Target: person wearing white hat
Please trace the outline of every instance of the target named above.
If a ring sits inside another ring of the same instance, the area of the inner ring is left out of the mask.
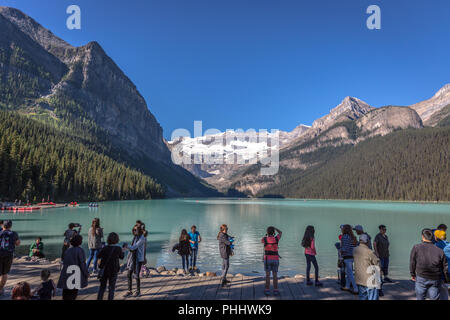
[[[370,239],[366,234],[361,234],[359,240],[360,244],[354,250],[354,264],[355,280],[358,287],[358,292],[360,300],[379,300],[379,290],[381,286],[379,259],[375,254],[368,246]]]

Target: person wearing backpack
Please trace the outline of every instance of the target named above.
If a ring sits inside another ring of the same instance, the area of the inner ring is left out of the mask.
[[[107,240],[107,245],[102,249],[98,255],[98,257],[100,260],[99,271],[98,275],[100,282],[100,287],[98,293],[97,300],[103,300],[103,296],[106,289],[107,282],[109,283],[108,292],[108,300],[113,300],[114,298],[115,289],[117,277],[120,267],[119,260],[124,258],[124,248],[120,248],[117,244],[119,241],[119,237],[117,233],[112,232],[108,235]]]
[[[7,281],[8,274],[10,271],[13,260],[14,253],[16,246],[20,246],[20,241],[19,236],[16,232],[11,230],[12,226],[12,220],[6,220],[3,225],[3,229],[0,233],[0,274],[1,278],[0,283],[0,296],[4,294],[4,287]]]
[[[262,238],[261,241],[264,245],[264,267],[266,274],[266,278],[264,294],[268,296],[270,293],[270,278],[271,272],[273,277],[273,292],[275,296],[279,296],[277,272],[278,274],[279,263],[278,244],[282,234],[280,230],[272,226],[267,228],[265,237]]]

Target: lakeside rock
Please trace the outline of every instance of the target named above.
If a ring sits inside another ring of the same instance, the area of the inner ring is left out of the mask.
[[[156,268],[156,270],[158,273],[162,273],[163,271],[167,271],[166,270],[165,266],[160,266]]]
[[[185,275],[186,273],[186,271],[182,269],[178,269],[174,272],[178,275]]]

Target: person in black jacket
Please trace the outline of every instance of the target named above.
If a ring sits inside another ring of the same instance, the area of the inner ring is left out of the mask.
[[[57,288],[63,289],[62,296],[63,300],[76,300],[79,290],[88,286],[89,273],[86,264],[86,258],[84,250],[80,247],[82,243],[82,235],[76,234],[70,239],[70,248],[66,250],[64,254],[63,265],[57,285]],[[80,271],[79,275],[80,279],[76,279],[77,273],[73,271],[77,269]],[[74,269],[75,266],[79,267]]]
[[[190,241],[191,239],[186,229],[181,230],[181,234],[179,239],[179,243],[174,246],[172,250],[173,253],[176,249],[177,250],[182,259],[182,267],[185,273],[187,273],[187,269],[189,268],[189,260],[188,260],[191,253],[191,248]]]
[[[414,246],[411,252],[410,259],[410,267],[411,279],[415,282],[416,300],[425,300],[427,293],[431,300],[440,300],[440,291],[442,283],[442,274],[444,274],[447,282],[450,280],[448,274],[448,264],[443,251],[432,243],[433,233],[431,229],[424,229],[422,232],[422,243]]]
[[[226,286],[230,281],[227,280],[226,277],[229,267],[229,258],[232,253],[232,249],[231,248],[232,242],[230,241],[231,237],[227,234],[228,230],[228,228],[226,224],[222,224],[220,228],[220,232],[218,234],[217,238],[219,241],[219,246],[220,254],[222,258],[222,281],[221,283],[222,287]]]
[[[107,245],[99,253],[98,257],[101,261],[99,266],[100,270],[100,288],[99,288],[97,300],[103,300],[103,296],[106,289],[107,281],[109,284],[108,300],[113,300],[114,298],[115,289],[117,277],[120,268],[119,259],[124,259],[124,249],[116,245],[119,241],[119,237],[117,233],[111,232],[107,239]]]

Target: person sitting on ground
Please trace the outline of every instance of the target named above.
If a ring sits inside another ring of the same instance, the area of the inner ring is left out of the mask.
[[[31,288],[29,284],[26,282],[19,282],[19,283],[15,285],[12,291],[12,294],[11,299],[14,300],[30,300],[32,296],[31,292]]]
[[[319,280],[319,267],[316,258],[317,253],[315,244],[315,240],[314,233],[315,235],[315,230],[313,226],[307,226],[304,235],[302,242],[302,245],[305,249],[305,255],[307,263],[306,274],[306,284],[309,286],[313,285],[310,278],[311,263],[314,267],[315,271],[315,286],[322,286]]]
[[[265,237],[262,238],[261,241],[264,245],[264,267],[266,274],[266,278],[264,294],[266,295],[270,295],[270,277],[272,272],[273,282],[273,292],[275,296],[279,296],[278,283],[278,279],[277,275],[279,266],[278,244],[282,236],[282,232],[278,229],[272,226],[267,228]]]
[[[34,290],[33,295],[33,296],[37,294],[39,298],[39,300],[50,300],[55,296],[56,290],[56,286],[54,282],[50,277],[51,273],[49,269],[43,269],[41,272],[41,278],[42,282],[40,286],[36,289]]]
[[[80,273],[79,286],[80,289],[87,287],[88,283],[89,273],[85,262],[86,258],[84,250],[80,247],[82,243],[82,235],[76,234],[70,241],[70,248],[65,251],[63,262],[63,267],[60,274],[59,280],[57,284],[57,288],[63,289],[63,300],[76,300],[78,293],[79,289],[77,288],[69,288],[68,283],[68,278],[73,274],[73,270],[68,272],[68,268],[71,267],[71,269],[76,265],[80,271]]]
[[[448,266],[449,264],[450,266],[450,242],[446,242],[446,232],[442,230],[437,230],[434,232],[435,238],[435,244],[438,248],[442,249],[446,258]],[[442,275],[442,279],[443,281],[441,287],[440,293],[441,295],[440,300],[448,300],[449,294],[448,290],[448,286],[445,282],[445,275]],[[448,271],[450,278],[450,268]]]
[[[448,272],[448,263],[443,251],[432,243],[434,236],[432,230],[428,229],[422,229],[422,243],[416,245],[412,248],[410,256],[410,269],[411,279],[415,282],[416,300],[425,300],[428,294],[430,300],[439,300],[443,274],[446,278],[447,282],[450,280]]]
[[[356,234],[359,236],[363,235],[363,234],[367,236],[369,240],[369,242],[367,246],[372,250],[372,245],[371,236],[366,232],[364,232],[364,230],[362,226],[361,225],[357,225],[352,229],[355,230]]]
[[[44,245],[41,237],[37,237],[35,241],[30,247],[29,253],[29,257],[34,258],[32,257],[41,258],[45,258],[44,251]]]
[[[359,240],[360,244],[355,248],[353,253],[354,257],[354,261],[355,281],[358,286],[359,300],[379,300],[379,290],[381,287],[381,283],[379,259],[369,247],[370,239],[366,234],[361,234]]]

